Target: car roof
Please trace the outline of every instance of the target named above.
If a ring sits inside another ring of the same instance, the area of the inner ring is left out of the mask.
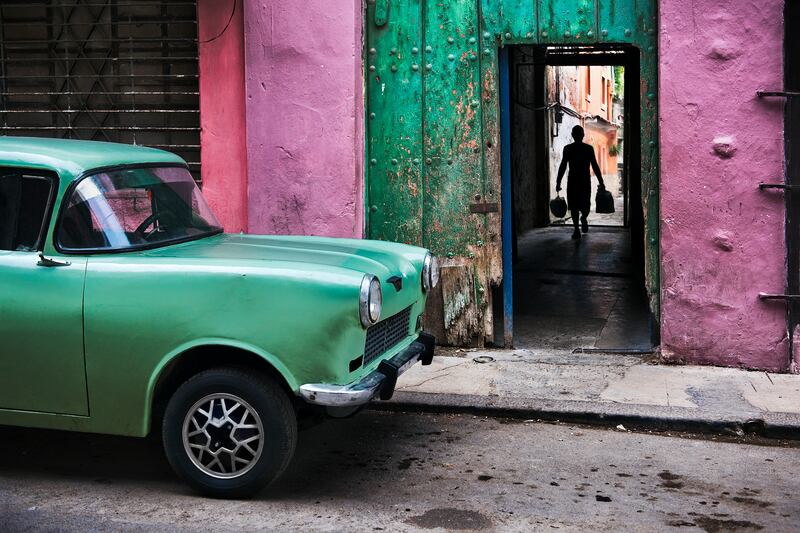
[[[162,150],[127,144],[67,139],[24,137],[0,136],[0,166],[12,166],[54,171],[69,181],[92,169],[123,165],[152,163],[185,164],[184,160],[176,155]]]

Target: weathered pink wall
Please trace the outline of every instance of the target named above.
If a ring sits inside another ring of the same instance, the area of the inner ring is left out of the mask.
[[[245,36],[248,175],[248,220],[251,233],[279,233],[361,237],[363,233],[363,101],[361,0],[245,0]]]
[[[247,206],[247,153],[245,111],[243,0],[199,0],[197,6],[198,20],[200,88],[201,149],[201,174],[204,195],[228,232],[248,231]]]
[[[757,190],[759,181],[782,182],[784,169],[782,100],[756,98],[756,89],[782,88],[783,0],[660,0],[660,101],[662,296],[662,347],[665,358],[689,362],[786,370],[787,353],[785,311],[781,303],[762,303],[757,296],[760,291],[782,293],[786,285],[783,194]]]

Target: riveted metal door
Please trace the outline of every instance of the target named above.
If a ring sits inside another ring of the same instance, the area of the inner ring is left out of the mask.
[[[366,65],[367,71],[369,186],[369,237],[422,245],[423,184],[422,179],[422,129],[423,125],[422,96],[423,89],[420,65],[423,58],[421,1],[417,0],[394,0],[388,13],[389,1],[372,4],[368,12],[368,23],[371,29],[368,34]]]
[[[434,248],[442,255],[466,255],[480,233],[466,206],[483,200],[482,129],[479,59],[479,22],[477,2],[423,2],[419,0],[395,0],[391,2],[376,1],[368,13],[370,27],[367,55],[370,178],[369,183],[370,215],[369,234],[374,238],[404,241]],[[390,4],[388,11],[379,8]]]
[[[555,0],[543,1],[539,1],[540,32],[539,36],[542,41],[552,40],[556,42],[560,41],[562,37],[578,39],[582,37],[590,39],[594,38],[595,22],[595,8],[593,0]]]
[[[501,282],[500,198],[501,184],[498,64],[499,49],[507,45],[523,44],[563,46],[631,44],[641,49],[642,201],[646,215],[648,282],[654,314],[658,317],[657,161],[655,0],[423,0],[369,0],[366,15],[367,38],[365,56],[367,103],[368,237],[424,245],[445,259],[441,289],[431,299],[440,317],[434,330],[446,343],[480,343],[493,338],[492,288]]]
[[[366,57],[368,112],[368,234],[370,238],[399,241],[425,246],[444,258],[442,315],[449,326],[452,342],[466,342],[479,327],[483,309],[488,306],[485,286],[488,271],[487,258],[496,260],[496,277],[499,281],[499,255],[494,248],[499,244],[499,199],[485,160],[493,157],[493,134],[485,134],[496,130],[496,106],[485,115],[481,98],[496,98],[490,75],[488,79],[481,72],[482,59],[495,54],[495,43],[481,55],[480,9],[477,1],[429,2],[417,0],[378,0],[367,9],[368,35]],[[461,328],[456,324],[458,317],[469,317],[461,320]],[[489,84],[484,91],[481,80]]]

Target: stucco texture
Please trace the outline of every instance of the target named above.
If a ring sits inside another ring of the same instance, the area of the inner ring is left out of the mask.
[[[782,88],[783,2],[776,0],[661,0],[660,5],[660,145],[661,155],[662,351],[667,360],[775,370],[787,370],[786,311],[782,303],[766,303],[758,300],[758,292],[782,293],[785,289],[784,199],[781,193],[758,191],[760,181],[782,182],[784,173],[782,100],[756,98],[756,90]]]
[[[197,5],[199,45],[201,139],[201,172],[204,195],[225,228],[229,232],[247,231],[247,159],[245,105],[243,17],[243,0],[199,0]]]
[[[334,2],[323,0],[245,0],[245,60],[248,170],[248,226],[251,233],[305,234],[344,237],[363,237],[363,101],[361,0],[345,0]]]

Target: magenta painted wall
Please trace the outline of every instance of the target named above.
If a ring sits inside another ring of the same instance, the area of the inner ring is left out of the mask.
[[[228,232],[248,231],[247,202],[247,145],[245,122],[244,43],[243,30],[243,0],[199,0],[197,5],[198,19],[200,90],[201,145],[201,174],[204,195]]]
[[[783,102],[778,99],[757,99],[755,90],[782,88],[783,24],[783,0],[660,0],[660,99],[662,306],[662,348],[665,358],[672,360],[778,370],[786,370],[787,352],[785,310],[782,304],[759,302],[758,292],[782,293],[785,287],[784,200],[781,193],[758,191],[759,181],[783,182]]]
[[[245,58],[248,172],[248,224],[251,233],[280,233],[354,237],[363,236],[363,101],[361,0],[245,0]]]

